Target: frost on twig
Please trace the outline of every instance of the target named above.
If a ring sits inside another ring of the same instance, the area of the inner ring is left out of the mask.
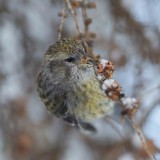
[[[156,160],[155,156],[151,153],[149,148],[146,142],[145,138],[142,133],[138,126],[137,127],[133,121],[133,118],[139,107],[139,105],[138,100],[134,98],[126,97],[121,88],[119,84],[113,79],[111,79],[114,71],[114,67],[113,63],[107,60],[102,59],[98,61],[96,72],[97,73],[97,77],[101,82],[101,87],[102,89],[105,93],[107,97],[114,101],[118,101],[122,102],[123,106],[123,110],[121,112],[122,120],[126,117],[137,134],[138,135],[145,150],[151,158],[151,159]]]
[[[107,60],[101,59],[97,65],[98,66],[96,71],[99,77],[100,77],[101,75],[102,79],[107,79],[111,78],[114,71],[114,66],[112,62]]]
[[[122,103],[125,107],[125,108],[126,109],[122,110],[121,115],[123,116],[124,115],[125,116],[126,115],[131,118],[132,117],[133,117],[139,107],[139,104],[137,99],[128,97],[125,97],[121,99]]]
[[[113,63],[110,61],[102,59],[100,59],[97,65],[96,74],[97,72],[97,77],[101,82],[102,85],[101,86],[102,90],[105,92],[106,96],[114,101],[121,101],[124,107],[124,108],[121,113],[122,117],[128,115],[126,116],[132,117],[136,112],[138,108],[138,100],[137,100],[134,98],[132,98],[126,97],[124,93],[123,93],[121,88],[119,84],[113,79],[111,79],[114,71],[115,70],[114,67]]]

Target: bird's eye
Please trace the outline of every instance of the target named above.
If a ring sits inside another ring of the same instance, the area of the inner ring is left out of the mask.
[[[75,58],[74,57],[70,57],[64,60],[67,62],[75,62]]]

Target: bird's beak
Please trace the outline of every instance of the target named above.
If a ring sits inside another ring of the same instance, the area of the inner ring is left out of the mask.
[[[92,58],[88,57],[86,58],[87,64],[97,65]]]
[[[96,64],[92,58],[88,57],[85,57],[81,59],[80,64],[82,68],[88,68],[96,66]]]
[[[83,56],[81,59],[81,64],[88,64],[93,65],[97,65],[92,58],[88,57],[88,56],[84,51],[80,50],[79,51]]]

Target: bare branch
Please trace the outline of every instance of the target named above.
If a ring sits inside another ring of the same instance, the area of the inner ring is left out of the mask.
[[[59,34],[58,32],[58,40],[62,39],[61,38],[62,32],[64,21],[65,17],[66,19],[65,15],[66,17],[65,13],[66,7],[65,3],[62,5],[64,5],[62,10],[59,15],[60,16],[61,16],[60,24],[58,30]],[[63,2],[64,2],[64,1],[63,0]]]
[[[71,4],[70,0],[64,0],[68,8],[68,9],[72,16],[75,23],[75,25],[79,35],[81,35],[81,33],[79,25],[77,19],[75,15],[75,12]]]
[[[150,148],[149,147],[146,143],[146,140],[144,136],[138,126],[137,127],[133,121],[132,117],[130,117],[128,116],[127,118],[129,121],[132,127],[135,131],[139,137],[141,142],[142,142],[142,144],[145,150],[152,160],[156,160],[155,154],[154,156],[150,151]]]

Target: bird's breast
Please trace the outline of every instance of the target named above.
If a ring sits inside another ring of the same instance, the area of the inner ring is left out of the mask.
[[[105,116],[112,106],[111,103],[111,101],[105,96],[100,87],[100,85],[97,79],[92,79],[87,82],[87,81],[80,86],[76,93],[72,94],[71,91],[68,95],[68,104],[70,111],[71,112],[72,112],[76,115],[77,119],[82,119],[86,121],[91,121],[91,120],[99,118]]]

